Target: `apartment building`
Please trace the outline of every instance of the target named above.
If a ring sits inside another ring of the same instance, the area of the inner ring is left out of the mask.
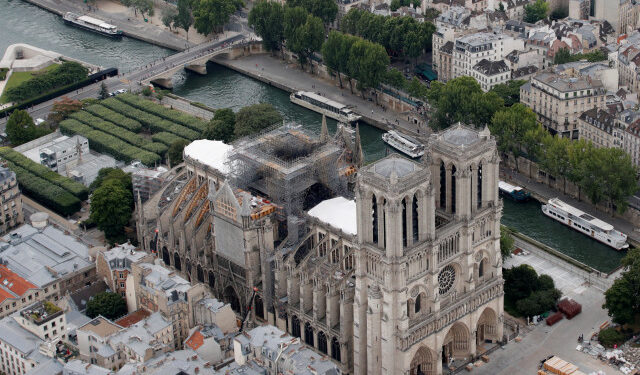
[[[127,304],[130,311],[142,308],[152,312],[161,312],[172,324],[174,337],[175,349],[181,349],[183,343],[188,336],[190,328],[194,326],[194,307],[195,303],[208,296],[207,287],[203,284],[192,285],[189,281],[177,275],[175,271],[151,263],[132,264],[132,271],[127,280]]]
[[[591,12],[591,0],[569,0],[568,15],[570,18],[587,20]]]
[[[624,128],[618,124],[614,116],[604,109],[593,108],[581,114],[578,120],[579,128],[579,139],[584,139],[592,142],[597,147],[610,147],[622,148],[624,141]]]
[[[451,79],[451,63],[453,55],[453,45],[456,38],[474,31],[469,29],[469,24],[471,16],[471,12],[466,8],[459,6],[452,6],[451,8],[437,17],[435,21],[436,29],[432,36],[432,68],[438,75],[439,80],[445,82]]]
[[[640,118],[629,125],[625,130],[624,137],[623,148],[630,156],[634,165],[637,167],[640,167]]]
[[[131,270],[131,265],[137,263],[148,262],[153,260],[153,256],[148,253],[140,251],[136,251],[133,245],[128,243],[120,245],[106,251],[98,252],[96,256],[96,271],[99,278],[102,278],[111,290],[126,297],[126,280]]]
[[[533,0],[503,0],[499,1],[495,1],[496,9],[498,9],[501,3],[505,11],[505,12],[509,20],[522,20],[524,17],[524,10],[525,6],[535,1]]]
[[[2,198],[0,209],[0,234],[4,234],[9,230],[23,223],[24,219],[22,205],[22,196],[18,186],[15,173],[4,167],[0,167],[0,194]]]
[[[579,135],[578,119],[582,113],[592,108],[604,109],[606,105],[605,100],[605,90],[601,81],[587,77],[577,76],[577,77],[544,71],[533,76],[530,82],[520,88],[521,102],[528,106],[536,113],[539,120],[549,132],[573,139],[578,139]]]
[[[58,172],[60,168],[71,162],[76,161],[84,155],[89,154],[89,144],[87,138],[77,135],[70,137],[61,137],[45,147],[39,149],[40,159],[40,163],[48,167],[54,171]]]
[[[452,72],[452,78],[463,76],[473,76],[473,68],[482,60],[496,61],[501,60],[508,54],[514,50],[520,50],[524,49],[524,40],[505,34],[498,34],[482,32],[464,36],[456,40],[453,53]]]
[[[508,82],[511,78],[511,71],[504,61],[505,60],[493,61],[483,59],[473,67],[472,76],[477,80],[484,92],[491,90],[496,85]]]

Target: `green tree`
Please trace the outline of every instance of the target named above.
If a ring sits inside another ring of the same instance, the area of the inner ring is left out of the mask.
[[[503,2],[502,4],[502,0],[499,4],[499,9],[497,9],[501,12],[505,12],[505,8]]]
[[[558,178],[567,176],[571,169],[571,165],[568,152],[571,141],[570,139],[557,136],[544,138],[544,152],[540,164],[546,172]],[[563,187],[563,192],[566,193],[566,178]]]
[[[612,348],[616,345],[619,346],[623,344],[626,340],[624,333],[619,332],[617,328],[609,327],[599,331],[598,336],[598,341],[604,346],[608,348]]]
[[[521,265],[508,269],[503,270],[503,278],[505,281],[504,287],[505,297],[513,301],[517,301],[526,298],[534,291],[537,284],[538,276],[536,271],[530,266],[526,264]]]
[[[99,187],[107,180],[114,179],[120,182],[123,187],[127,190],[132,190],[132,179],[131,174],[125,172],[121,169],[117,168],[103,168],[98,171],[98,175],[90,185],[89,187],[89,191],[93,192]],[[131,200],[130,205],[133,209],[133,200]]]
[[[338,12],[338,6],[336,1],[332,0],[287,0],[287,6],[292,7],[301,7],[305,9],[310,14],[321,19],[323,23],[328,25],[334,21]]]
[[[490,91],[495,93],[502,98],[506,107],[509,107],[515,104],[520,102],[520,87],[527,82],[524,80],[511,80],[506,83],[495,85]]]
[[[33,139],[36,132],[36,128],[32,118],[25,110],[16,110],[11,113],[6,125],[6,132],[10,143],[15,146],[25,143]]]
[[[614,206],[620,214],[626,210],[628,203],[627,199],[637,190],[637,179],[638,173],[631,160],[630,156],[624,150],[617,148],[596,148],[586,159],[585,171],[588,171],[583,180],[583,188],[593,203],[596,204],[602,201],[606,202],[608,207],[613,211]]]
[[[366,49],[364,59],[360,61],[361,64],[359,84],[362,89],[373,88],[377,88],[383,79],[390,61],[385,49],[381,45],[374,43],[366,42]],[[376,97],[376,103],[377,101],[377,95]]]
[[[407,87],[407,81],[401,71],[395,68],[391,68],[385,73],[384,77],[383,82],[398,89],[403,90]]]
[[[350,52],[347,63],[347,74],[349,77],[357,80],[359,84],[362,76],[362,62],[365,58],[367,50],[367,42],[362,39],[356,39],[350,48]],[[362,93],[362,94],[364,98],[364,93]]]
[[[502,228],[500,235],[500,246],[501,254],[503,259],[509,257],[513,251],[514,247],[514,239],[510,231],[504,228]]]
[[[525,6],[524,21],[530,23],[535,23],[538,21],[546,18],[549,10],[549,3],[543,0],[537,0],[533,3]]]
[[[54,101],[53,105],[52,110],[48,117],[48,120],[57,124],[58,123],[66,118],[70,114],[78,111],[83,108],[83,104],[80,100],[71,99],[64,95],[60,100]]]
[[[554,64],[563,64],[574,61],[574,57],[571,55],[570,51],[566,48],[559,48],[561,49],[557,50],[554,56]]]
[[[127,306],[126,301],[120,294],[112,292],[102,292],[90,298],[89,302],[87,303],[86,314],[89,318],[94,318],[100,315],[108,319],[113,320],[125,315],[127,312]]]
[[[307,19],[308,13],[304,8],[300,7],[284,7],[284,16],[283,29],[284,37],[287,42],[287,46],[290,50],[295,37],[298,29],[305,23]]]
[[[216,31],[220,31],[223,25],[225,25],[229,20],[231,15],[242,6],[241,2],[235,2],[232,0],[200,0],[197,5],[193,10],[194,23],[193,25],[200,34],[208,35]]]
[[[390,7],[391,11],[395,11],[402,6],[400,0],[392,0],[390,4]]]
[[[236,118],[235,113],[229,107],[224,109],[218,109],[213,118],[208,125],[203,135],[206,139],[215,140],[220,140],[226,143],[230,143],[234,138],[234,133]]]
[[[331,30],[327,39],[322,46],[321,51],[325,65],[332,71],[334,71],[338,75],[340,87],[343,88],[341,73],[343,72],[343,65],[340,60],[343,55],[344,41],[347,36],[337,31]]]
[[[640,311],[640,248],[632,248],[626,255],[621,262],[624,270],[618,279],[616,279],[613,284],[605,293],[605,301],[603,308],[608,309],[608,315],[612,317],[614,322],[621,324],[632,324],[637,321]]]
[[[270,104],[266,103],[261,103],[241,108],[236,115],[235,137],[238,138],[255,133],[282,121],[282,117],[278,111]]]
[[[175,8],[171,7],[167,7],[162,10],[162,16],[161,18],[163,25],[167,27],[168,27],[171,31],[174,24],[176,15],[177,15],[177,11]]]
[[[298,55],[298,59],[302,67],[310,59],[313,54],[321,49],[324,38],[324,29],[321,18],[308,14],[305,23],[300,26],[296,29],[292,38],[287,40],[288,45],[290,50]]]
[[[408,57],[413,58],[415,63],[417,64],[417,58],[422,54],[423,50],[423,44],[420,35],[414,31],[410,31],[405,37],[405,42],[404,51]]]
[[[274,51],[280,49],[284,40],[284,32],[283,28],[284,16],[284,8],[280,3],[271,1],[259,0],[253,7],[249,13],[248,20],[249,26],[253,27],[257,35],[261,37],[263,45],[267,51]]]
[[[517,164],[517,158],[521,156],[521,152],[526,141],[527,134],[539,126],[534,112],[525,105],[519,103],[509,107],[505,108],[495,113],[489,127],[492,133],[497,139],[497,144],[500,151],[505,153],[509,153],[513,155]]]
[[[552,309],[561,295],[560,291],[554,288],[549,290],[540,290],[532,292],[531,295],[518,301],[516,305],[518,312],[524,316],[532,317],[543,313]]]
[[[108,89],[105,82],[103,81],[100,86],[100,88],[98,94],[98,99],[106,99],[110,96],[109,95]]]
[[[177,12],[173,19],[173,24],[181,29],[185,30],[187,37],[188,42],[188,37],[189,31],[194,22],[194,18],[192,12],[192,4],[191,0],[178,0],[177,5]]]
[[[427,99],[430,91],[428,87],[421,82],[418,78],[414,77],[408,84],[407,90],[410,95],[416,98]],[[432,87],[434,87],[441,83],[438,82],[432,82]]]
[[[474,78],[466,76],[461,76],[449,81],[445,85],[432,83],[432,87],[429,91],[428,95],[429,101],[434,108],[435,112],[431,124],[435,129],[443,129],[459,121],[469,124],[473,123],[475,117],[480,118],[486,116],[487,110],[473,106],[482,102],[482,95],[484,95],[480,86]],[[475,123],[476,126],[482,126],[485,124]],[[495,109],[492,103],[490,111]],[[476,112],[480,112],[478,116],[474,115]]]
[[[495,92],[489,92],[485,93],[474,93],[471,97],[471,107],[472,109],[468,116],[466,123],[474,125],[479,128],[483,128],[490,125],[492,119],[496,112],[504,107],[504,102]]]
[[[548,275],[544,274],[543,274],[538,277],[538,290],[550,290],[555,288],[555,284],[553,280],[553,278]]]
[[[125,187],[123,183],[117,179],[106,179],[93,193],[91,197],[90,219],[95,222],[98,228],[104,232],[106,238],[110,243],[123,242],[125,239],[124,228],[130,221],[132,210],[133,193]]]
[[[167,152],[167,156],[171,165],[174,166],[182,163],[183,159],[183,152],[184,148],[188,143],[184,140],[177,140],[172,143]]]

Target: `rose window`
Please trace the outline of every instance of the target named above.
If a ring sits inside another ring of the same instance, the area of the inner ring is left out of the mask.
[[[448,265],[442,269],[438,276],[439,294],[443,295],[449,292],[453,286],[455,281],[455,270],[452,265]]]

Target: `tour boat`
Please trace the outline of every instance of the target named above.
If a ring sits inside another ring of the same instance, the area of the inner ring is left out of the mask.
[[[629,246],[627,242],[627,235],[619,231],[615,230],[613,226],[582,211],[565,203],[557,198],[549,199],[547,204],[542,206],[542,210],[545,215],[566,225],[584,234],[617,250],[627,249]]]
[[[79,15],[71,12],[67,12],[63,17],[64,23],[72,25],[107,36],[111,37],[118,38],[122,37],[122,31],[118,30],[117,27],[99,19],[84,15]]]
[[[291,102],[325,115],[338,121],[346,123],[353,123],[359,120],[361,117],[352,111],[348,106],[326,98],[312,92],[302,91],[298,91],[291,94],[290,97]]]
[[[502,195],[510,198],[518,202],[523,202],[529,200],[530,196],[530,193],[526,191],[521,187],[513,185],[503,181],[499,181],[499,190]]]
[[[424,153],[424,145],[412,138],[408,136],[401,134],[394,130],[390,130],[382,135],[383,141],[392,147],[413,158],[421,157]]]

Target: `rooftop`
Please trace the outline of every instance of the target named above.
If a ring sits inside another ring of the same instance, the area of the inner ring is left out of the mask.
[[[20,326],[13,316],[9,316],[0,320],[0,341],[9,345],[18,351],[19,353],[31,358],[32,357],[47,359],[44,355],[40,354],[38,348],[44,341],[35,335]]]
[[[206,165],[224,174],[228,174],[229,170],[227,164],[227,158],[230,151],[233,150],[233,146],[228,145],[221,141],[209,140],[203,139],[194,141],[184,148],[184,156],[190,158]]]
[[[41,230],[36,229],[30,225],[24,224],[3,237],[4,243],[0,245],[0,261],[7,265],[11,270],[34,285],[41,287],[55,281],[65,275],[90,267],[92,263],[89,258],[89,248],[74,237],[66,234],[53,226],[48,226]]]
[[[15,181],[15,173],[7,168],[3,167],[0,167],[0,184],[3,184],[7,182]]]
[[[197,330],[190,335],[185,342],[185,345],[194,350],[196,350],[204,344],[204,336],[199,332],[201,331]]]
[[[309,216],[314,217],[323,222],[343,231],[345,233],[353,235],[357,234],[356,204],[354,200],[349,200],[343,197],[337,197],[331,199],[325,200],[320,203],[308,211]]]
[[[112,375],[113,372],[105,368],[76,359],[75,359],[65,363],[63,373],[66,375]]]
[[[589,77],[572,77],[567,75],[557,74],[550,72],[544,71],[533,76],[532,81],[537,81],[554,89],[561,92],[571,92],[580,90],[595,89],[600,89],[604,87],[601,81],[597,79],[592,79]]]
[[[480,140],[479,132],[475,130],[465,126],[461,123],[457,123],[457,124],[450,127],[443,132],[441,136],[443,140],[450,144],[457,146],[463,146],[461,147],[472,145]]]
[[[191,284],[185,279],[179,276],[173,271],[159,265],[144,263],[139,266],[146,270],[145,275],[142,280],[142,287],[164,294],[167,298],[169,303],[175,302],[179,300],[185,300],[187,291],[191,288]]]
[[[109,320],[101,316],[98,316],[86,324],[78,328],[78,330],[89,332],[93,333],[100,337],[105,338],[110,336],[120,331],[122,328]]]
[[[7,266],[0,264],[0,303],[9,298],[17,298],[21,296],[30,289],[37,288],[35,285],[24,279],[17,274],[10,270]]]
[[[170,327],[172,323],[163,317],[160,313],[157,312],[152,314],[147,318],[134,324],[129,327],[122,330],[110,337],[110,341],[111,345],[116,345],[121,344],[127,347],[143,358],[147,350],[152,349],[157,342],[156,335],[168,327]]]
[[[490,76],[503,73],[509,71],[509,68],[503,60],[495,61],[491,61],[486,59],[482,59],[472,68],[482,74]]]
[[[144,309],[138,309],[115,321],[115,325],[116,324],[122,327],[126,328],[143,320],[150,316],[152,314],[148,310]]]
[[[88,303],[91,298],[99,293],[106,291],[108,287],[104,280],[99,280],[88,285],[69,294],[70,298],[78,311],[85,311]]]
[[[140,251],[136,251],[133,245],[127,243],[115,247],[102,253],[111,270],[131,270],[131,264],[138,262],[148,255],[147,253]]]

